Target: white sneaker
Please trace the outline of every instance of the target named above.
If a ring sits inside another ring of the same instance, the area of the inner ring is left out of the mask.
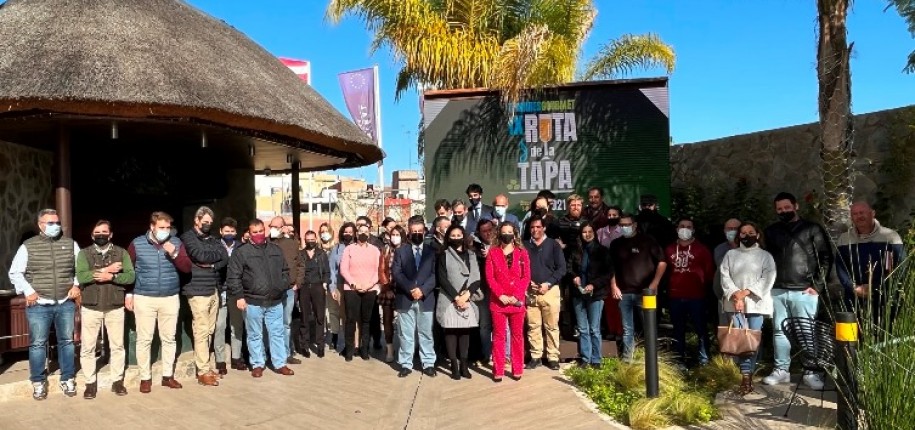
[[[43,400],[47,398],[48,392],[48,385],[46,381],[44,382],[32,382],[33,390],[33,398],[36,400]]]
[[[60,387],[64,394],[69,397],[74,397],[77,393],[77,389],[75,379],[71,379],[65,380],[60,381]]]
[[[782,383],[790,383],[790,373],[785,370],[776,368],[770,375],[762,379],[763,384],[768,385],[776,385]]]
[[[814,373],[810,373],[803,376],[802,380],[804,384],[808,387],[813,390],[823,390],[824,386],[824,383],[822,379],[818,374]]]

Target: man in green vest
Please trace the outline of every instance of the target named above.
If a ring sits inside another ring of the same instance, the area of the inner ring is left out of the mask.
[[[80,363],[85,379],[84,399],[95,399],[97,392],[97,383],[96,342],[103,325],[107,333],[106,338],[110,348],[109,364],[112,381],[111,391],[120,396],[127,395],[123,382],[125,366],[124,325],[125,288],[135,281],[135,273],[131,259],[126,250],[111,243],[113,234],[109,220],[99,220],[94,227],[91,237],[94,244],[81,250],[77,258],[76,267],[77,276],[82,292],[81,313],[81,338]]]
[[[9,277],[18,294],[25,296],[27,321],[29,326],[29,358],[30,380],[33,386],[33,399],[44,400],[48,393],[46,365],[48,341],[52,324],[56,332],[59,364],[61,372],[60,386],[65,395],[72,397],[77,394],[75,379],[76,372],[73,339],[76,305],[74,301],[80,297],[80,289],[75,274],[75,261],[80,249],[73,239],[63,236],[59,217],[56,210],[46,209],[40,211],[37,218],[40,234],[25,241],[18,250],[12,262]]]

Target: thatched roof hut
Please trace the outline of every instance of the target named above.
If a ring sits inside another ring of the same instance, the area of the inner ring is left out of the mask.
[[[54,121],[66,120],[95,121],[106,124],[119,120],[152,124],[171,124],[179,128],[194,125],[220,133],[258,149],[253,167],[281,169],[295,156],[307,170],[368,165],[381,159],[384,154],[355,125],[346,119],[313,89],[306,85],[272,55],[237,30],[180,0],[7,0],[0,9],[0,139],[34,145],[35,141],[54,141]]]

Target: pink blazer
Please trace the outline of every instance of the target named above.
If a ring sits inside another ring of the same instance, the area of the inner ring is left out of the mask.
[[[524,303],[526,291],[529,287],[531,278],[529,255],[525,248],[516,246],[512,254],[513,261],[511,269],[507,267],[505,256],[500,247],[493,247],[487,255],[485,274],[491,291],[490,298],[490,308],[492,312],[507,313],[516,313],[525,312],[525,306],[504,305],[498,298],[502,295],[512,296]]]

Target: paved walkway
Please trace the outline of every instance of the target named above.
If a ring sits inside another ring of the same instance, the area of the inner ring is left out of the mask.
[[[30,399],[12,400],[1,403],[5,413],[0,429],[33,429],[59,425],[69,430],[108,428],[135,429],[186,429],[190,430],[246,428],[263,429],[457,429],[492,428],[513,429],[531,428],[548,429],[601,429],[612,428],[582,402],[570,386],[556,378],[560,374],[543,368],[528,372],[520,382],[507,378],[497,385],[490,380],[488,370],[475,371],[471,380],[452,381],[443,371],[433,379],[416,372],[403,380],[386,364],[378,360],[346,362],[335,353],[322,359],[306,359],[302,365],[290,365],[296,372],[295,376],[285,377],[269,372],[260,379],[252,379],[248,372],[231,371],[218,387],[204,387],[185,379],[183,390],[170,390],[154,385],[152,394],[140,395],[137,385],[129,386],[130,394],[120,398],[103,389],[95,400],[82,400],[82,385],[77,398],[65,398],[57,386],[52,386],[48,400],[38,402]]]
[[[345,362],[338,354],[330,354],[323,359],[306,359],[302,365],[290,365],[297,373],[293,377],[284,377],[268,372],[262,379],[253,379],[248,372],[231,371],[218,388],[201,387],[190,377],[193,373],[192,354],[187,352],[179,358],[177,375],[183,375],[184,390],[168,390],[155,385],[151,394],[139,395],[135,365],[127,370],[129,396],[119,398],[109,392],[106,374],[101,373],[99,398],[89,401],[81,398],[83,383],[79,377],[80,393],[75,399],[62,396],[53,375],[49,399],[42,402],[31,401],[26,359],[4,364],[0,379],[0,403],[7,412],[0,423],[2,430],[45,428],[51,423],[66,423],[66,429],[98,429],[101,422],[105,427],[128,429],[184,429],[193,430],[251,428],[276,429],[295,428],[318,429],[489,429],[624,429],[595,412],[593,404],[573,388],[560,374],[542,367],[526,373],[521,382],[505,378],[500,384],[492,383],[488,369],[473,371],[473,380],[452,381],[444,371],[433,379],[416,372],[406,378],[398,378],[390,366],[378,360]],[[723,419],[698,428],[725,430],[759,429],[764,430],[832,428],[835,422],[835,392],[826,392],[824,406],[820,406],[819,393],[802,389],[788,418],[782,418],[793,386],[785,385],[770,387],[758,385],[756,393],[742,399],[723,392],[717,399]]]

